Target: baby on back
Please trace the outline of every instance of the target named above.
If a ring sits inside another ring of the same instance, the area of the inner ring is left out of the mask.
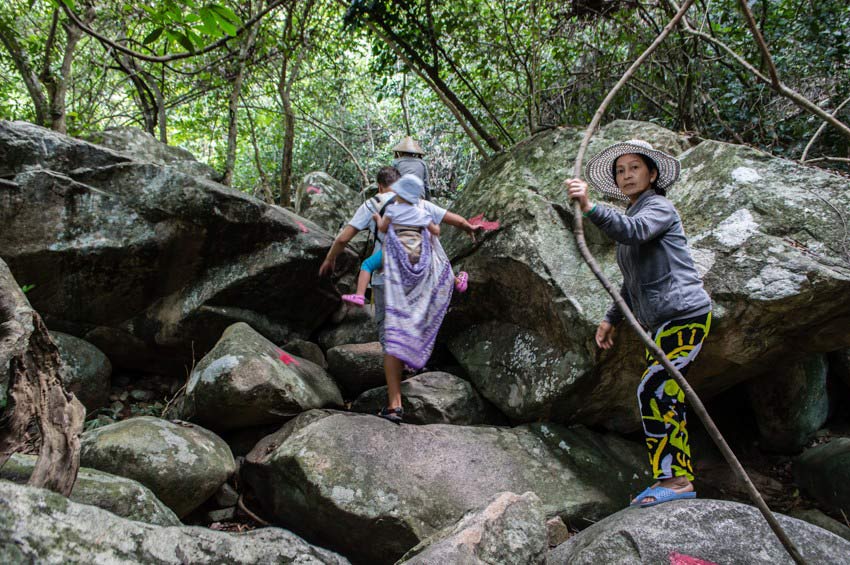
[[[423,231],[426,230],[435,236],[440,235],[440,229],[427,209],[419,205],[424,189],[423,181],[415,175],[407,174],[394,183],[391,188],[396,195],[392,204],[388,205],[382,217],[376,213],[372,216],[380,233],[386,233],[392,225],[398,239],[404,247],[411,265],[417,264],[421,254]],[[356,294],[348,294],[341,296],[344,301],[361,306],[365,304],[365,293],[373,271],[382,268],[383,252],[379,249],[362,263],[358,281]],[[456,285],[461,292],[466,289],[466,274],[463,273],[462,288]]]

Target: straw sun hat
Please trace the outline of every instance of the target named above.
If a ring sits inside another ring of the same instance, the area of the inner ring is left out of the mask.
[[[642,154],[652,159],[658,167],[658,174],[656,186],[660,189],[666,189],[678,179],[680,171],[680,164],[678,159],[664,152],[655,149],[646,141],[636,139],[614,144],[606,148],[589,160],[586,166],[585,174],[591,185],[599,191],[613,198],[625,201],[630,200],[617,186],[613,172],[614,163],[620,156],[628,154]]]
[[[411,154],[425,155],[425,153],[417,141],[416,141],[410,136],[405,136],[397,145],[392,148],[392,152],[412,153]]]

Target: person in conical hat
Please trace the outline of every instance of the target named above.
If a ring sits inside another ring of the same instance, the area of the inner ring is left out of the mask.
[[[640,139],[612,144],[588,161],[585,174],[595,189],[606,196],[629,203],[625,212],[589,201],[587,182],[578,178],[566,180],[569,197],[577,200],[584,215],[617,244],[617,261],[624,278],[620,293],[638,320],[683,376],[697,357],[710,328],[712,304],[691,256],[679,213],[665,195],[680,175],[679,160]],[[630,506],[649,506],[673,500],[696,497],[692,482],[694,478],[686,419],[685,395],[674,378],[646,351],[646,365],[637,392],[639,406],[651,468],[656,482],[635,497]],[[595,340],[600,349],[610,349],[614,343],[616,326],[624,317],[615,302],[609,309],[596,331]]]
[[[423,182],[424,188],[424,196],[425,200],[430,200],[431,196],[428,169],[423,157],[426,154],[417,141],[410,136],[405,136],[392,150],[394,154],[393,166],[398,170],[401,175],[412,174],[416,176]]]

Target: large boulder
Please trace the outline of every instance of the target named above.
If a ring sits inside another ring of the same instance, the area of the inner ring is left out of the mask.
[[[323,349],[327,350],[340,345],[351,344],[359,344],[375,342],[379,339],[376,325],[373,320],[374,305],[370,304],[362,308],[344,303],[318,332],[318,343]]]
[[[245,323],[239,322],[227,328],[216,345],[195,367],[186,386],[185,396],[181,402],[180,419],[189,420],[217,432],[283,422],[311,408],[342,405],[342,395],[331,377],[319,366],[305,359],[293,356],[276,346]]]
[[[340,304],[333,279],[318,279],[318,269],[333,238],[310,221],[203,177],[188,175],[172,167],[132,160],[129,156],[26,123],[0,121],[0,176],[13,181],[0,206],[0,252],[17,278],[35,286],[27,296],[51,328],[85,338],[103,351],[116,366],[185,376],[185,370],[212,347],[227,326],[243,320],[276,343],[310,335]],[[354,271],[356,255],[345,251],[337,262],[339,274]]]
[[[109,399],[112,368],[110,361],[98,348],[82,339],[60,332],[50,332],[51,337],[58,348],[61,356],[67,367],[67,371],[62,377],[66,390],[74,393],[87,410],[91,411],[107,404]]]
[[[793,564],[793,561],[756,508],[739,503],[709,499],[672,502],[650,508],[630,509],[619,512],[585,529],[551,552],[547,561],[548,565],[615,563],[624,565],[673,562],[669,555],[674,553],[718,564],[745,563],[749,565]],[[809,564],[850,565],[850,542],[806,522],[778,514],[774,514]]]
[[[419,374],[403,381],[401,387],[405,423],[414,424],[451,424],[464,425],[487,424],[504,424],[506,419],[466,381],[448,373],[439,371]],[[359,396],[350,408],[356,412],[373,414],[387,405],[387,386],[367,391]]]
[[[365,391],[378,387],[385,382],[385,377],[383,361],[384,355],[381,344],[376,341],[368,343],[340,345],[332,348],[327,351],[328,370],[339,385],[345,397],[353,399]]]
[[[198,426],[181,422],[175,423],[153,417],[146,416],[128,419],[87,432],[82,436],[81,465],[136,480],[152,490],[158,498],[182,518],[210,497],[236,470],[235,462],[227,444],[211,432]]]
[[[750,401],[759,431],[760,445],[769,450],[790,453],[799,452],[810,438],[826,421],[829,410],[829,400],[827,394],[827,357],[823,354],[815,354],[793,364],[777,366],[765,374],[747,382]]]
[[[850,387],[850,348],[832,352],[829,356],[830,372],[836,376],[844,383],[846,387]]]
[[[198,161],[188,150],[163,143],[147,132],[138,128],[128,127],[115,127],[86,136],[86,140],[125,155],[131,160],[148,162],[160,165],[167,165],[191,176],[204,177],[214,181],[221,181],[221,175],[208,165]]]
[[[806,450],[794,462],[793,469],[795,480],[802,490],[815,499],[825,507],[837,512],[842,512],[846,515],[850,515],[850,437],[840,437]]]
[[[38,563],[88,564],[101,563],[134,565],[140,563],[175,564],[197,563],[325,565],[343,565],[349,563],[345,558],[326,550],[312,546],[294,534],[278,528],[265,528],[239,534],[221,532],[199,527],[178,526],[166,527],[146,524],[126,519],[96,507],[77,503],[45,490],[0,481],[0,562],[10,565]]]
[[[257,444],[241,466],[241,477],[263,515],[316,543],[330,547],[362,562],[391,563],[425,538],[461,519],[467,512],[484,506],[499,492],[533,492],[541,499],[545,515],[560,515],[565,521],[584,526],[623,507],[648,479],[643,448],[612,435],[601,435],[584,429],[538,424],[509,428],[445,425],[399,426],[374,416],[315,410],[303,414]]]
[[[548,546],[544,512],[540,499],[531,491],[521,496],[513,493],[501,493],[483,508],[469,513],[456,524],[440,531],[423,541],[404,556],[400,562],[406,565],[423,565],[459,563],[471,565],[529,565],[545,563]]]
[[[462,235],[449,231],[443,240],[455,267],[470,272],[470,290],[455,302],[440,334],[480,392],[510,417],[527,421],[542,417],[600,425],[625,432],[640,428],[635,392],[643,370],[642,344],[624,324],[611,351],[599,351],[592,338],[611,300],[581,258],[572,233],[572,214],[565,197],[564,180],[572,176],[572,166],[583,132],[577,129],[561,128],[535,135],[489,161],[456,201],[453,210],[467,217],[479,215],[501,222],[500,229],[485,233],[476,247]],[[850,214],[850,180],[744,147],[706,140],[685,152],[686,139],[649,123],[614,122],[600,130],[590,143],[589,156],[614,142],[639,137],[672,154],[680,154],[683,175],[668,194],[680,212],[696,262],[715,304],[711,334],[688,378],[707,398],[785,361],[787,356],[836,350],[850,343],[850,270],[842,253],[843,234],[836,226],[840,215]],[[623,280],[616,264],[614,243],[588,222],[584,222],[589,247],[613,284]]]
[[[69,498],[75,502],[102,508],[122,517],[155,525],[168,526],[182,525],[173,511],[160,501],[151,490],[135,480],[83,467],[79,471]],[[0,470],[0,478],[20,484],[25,484],[30,477],[35,466],[36,456],[17,454],[12,456]]]
[[[335,234],[342,228],[351,217],[362,202],[357,192],[324,172],[311,172],[306,175],[296,190],[294,205],[295,212],[317,224],[330,233]]]

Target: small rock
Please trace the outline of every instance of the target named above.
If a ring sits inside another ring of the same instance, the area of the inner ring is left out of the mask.
[[[558,515],[549,519],[546,523],[548,540],[548,544],[550,548],[556,547],[569,539],[572,535],[564,522]]]
[[[501,565],[525,565],[542,564],[546,561],[547,546],[546,542],[545,515],[541,501],[534,493],[528,492],[521,496],[507,492],[498,495],[484,508],[469,513],[453,526],[447,527],[424,540],[399,560],[406,565],[424,565],[460,563],[497,563]]]
[[[112,372],[112,365],[103,352],[92,344],[75,336],[51,330],[50,334],[67,366],[67,372],[62,378],[67,390],[74,393],[87,409],[91,411],[107,404],[110,387],[110,379]]]
[[[430,372],[417,375],[402,382],[401,387],[405,423],[426,424],[441,423],[463,425],[490,424],[503,425],[508,421],[466,381],[446,372]],[[386,405],[388,389],[384,386],[364,392],[351,406],[352,411],[373,414]]]
[[[286,343],[283,347],[284,350],[294,355],[311,361],[324,369],[329,368],[324,354],[318,344],[299,339],[295,339]]]
[[[155,393],[149,390],[133,389],[129,394],[132,399],[137,401],[144,402],[148,402],[152,400],[156,397]]]
[[[368,343],[340,345],[327,350],[327,356],[329,371],[339,385],[345,398],[355,398],[361,393],[385,384],[383,361],[384,354],[380,343],[376,341]]]
[[[234,519],[236,511],[235,507],[230,507],[217,510],[210,511],[206,513],[205,518],[208,523],[219,522],[231,521]]]
[[[850,438],[844,437],[839,437],[806,450],[794,461],[793,470],[795,479],[800,488],[827,508],[850,515]]]
[[[238,492],[228,483],[224,483],[216,492],[213,498],[215,505],[219,508],[227,508],[236,506],[239,496]]]

